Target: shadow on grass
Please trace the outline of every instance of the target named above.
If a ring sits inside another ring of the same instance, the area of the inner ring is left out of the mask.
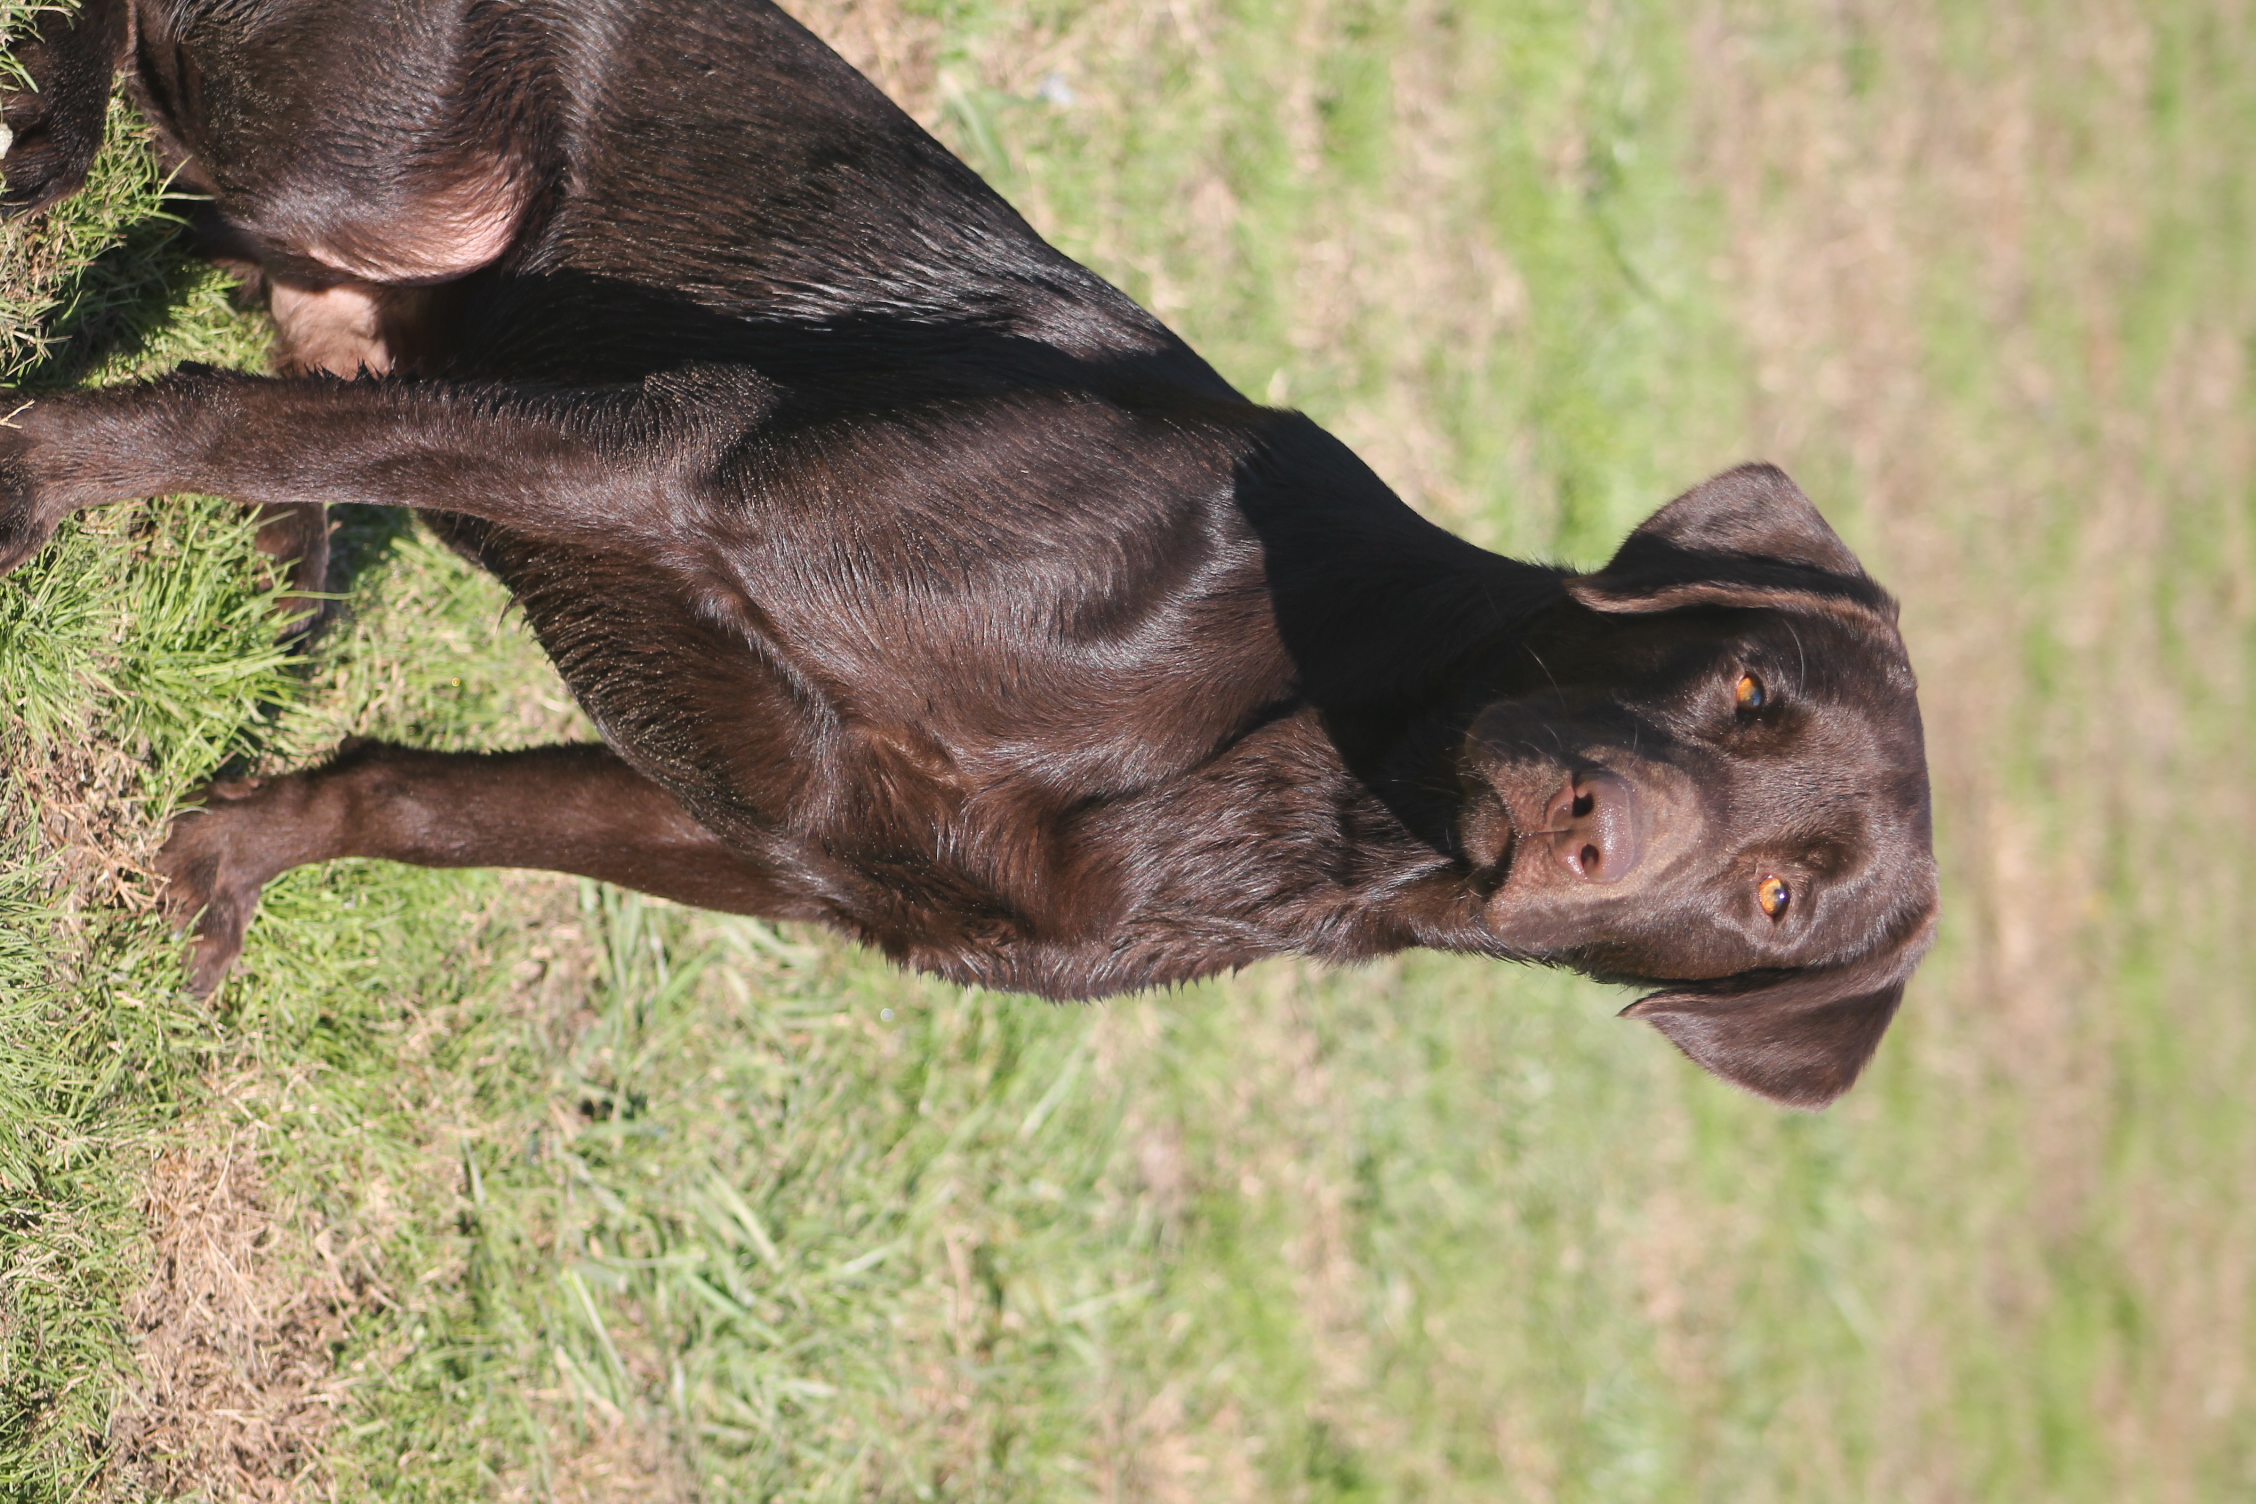
[[[139,354],[175,319],[180,307],[199,280],[203,269],[184,220],[172,213],[158,213],[127,226],[112,244],[75,274],[58,303],[60,311],[49,320],[47,350],[17,379],[20,386],[37,391],[76,385],[107,363]]]
[[[331,523],[331,555],[326,589],[335,593],[347,593],[363,572],[384,562],[414,529],[413,514],[406,508],[355,503],[332,505],[329,512]]]

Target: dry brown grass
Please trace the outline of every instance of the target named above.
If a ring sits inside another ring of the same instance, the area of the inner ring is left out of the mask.
[[[402,1207],[462,1203],[462,1126],[476,1111],[447,1093],[465,1083],[432,1062],[456,1022],[449,1011],[410,1009],[394,1039],[400,1092],[415,1099],[431,1130],[409,1156],[365,1168],[352,1179],[342,1213],[330,1221],[269,1181],[277,1149],[270,1124],[290,1118],[320,1067],[272,1070],[256,1063],[245,1073],[208,1083],[207,1108],[175,1125],[145,1174],[149,1280],[125,1301],[134,1365],[109,1434],[99,1496],[118,1500],[190,1498],[265,1504],[336,1496],[328,1452],[338,1425],[357,1414],[355,1393],[402,1356],[409,1338],[364,1351],[350,1369],[340,1366],[356,1322],[384,1311],[411,1313],[426,1291],[389,1284],[381,1249],[397,1231]],[[601,1500],[679,1504],[699,1497],[694,1477],[667,1425],[642,1406],[628,1412],[581,1382],[563,1360],[524,1376],[524,1412],[542,1433],[527,1462],[496,1479],[496,1497],[587,1504]],[[514,966],[505,1006],[518,1025],[562,1056],[592,1023],[587,1001],[599,959],[576,923],[577,886],[543,874],[513,874],[466,923],[475,936],[502,915],[541,934]],[[615,1335],[631,1371],[645,1388],[662,1389],[664,1358],[629,1321]],[[420,1269],[413,1283],[426,1287],[460,1277],[459,1267]],[[472,947],[463,964],[493,964]]]
[[[153,1278],[127,1302],[139,1380],[123,1399],[113,1421],[104,1496],[120,1499],[194,1497],[262,1504],[327,1496],[324,1447],[348,1398],[349,1382],[333,1362],[355,1316],[375,1308],[383,1298],[370,1267],[367,1234],[343,1243],[270,1195],[262,1174],[253,1129],[191,1123],[150,1168],[144,1196],[153,1246]]]
[[[873,80],[898,104],[928,126],[937,118],[940,88],[937,56],[943,40],[943,29],[933,14],[912,12],[894,0],[797,0],[784,7],[866,76]]]
[[[495,1497],[504,1504],[691,1504],[702,1498],[694,1472],[675,1439],[646,1415],[631,1415],[583,1389],[560,1385],[536,1390],[530,1397],[544,1433],[540,1466],[513,1471],[500,1480]]]

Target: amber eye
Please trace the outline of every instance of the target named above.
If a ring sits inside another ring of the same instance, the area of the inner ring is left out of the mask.
[[[1735,688],[1735,697],[1738,708],[1742,710],[1757,710],[1763,707],[1767,698],[1765,689],[1761,681],[1751,673],[1744,673],[1738,679]]]
[[[1791,898],[1791,890],[1785,881],[1775,875],[1765,877],[1758,886],[1758,902],[1764,913],[1774,919],[1781,917],[1788,908]]]

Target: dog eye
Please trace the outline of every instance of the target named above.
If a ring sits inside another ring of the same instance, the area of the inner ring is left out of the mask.
[[[1766,702],[1767,696],[1764,684],[1752,673],[1743,673],[1736,682],[1735,697],[1738,708],[1744,711],[1760,710]]]
[[[1763,878],[1757,889],[1758,903],[1765,914],[1774,920],[1780,918],[1786,911],[1791,900],[1790,886],[1782,879],[1773,875]]]

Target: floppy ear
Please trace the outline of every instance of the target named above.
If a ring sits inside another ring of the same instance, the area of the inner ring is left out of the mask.
[[[1614,613],[1648,613],[1692,605],[1796,606],[1876,615],[1892,626],[1896,619],[1896,604],[1864,571],[1852,553],[1790,478],[1773,465],[1753,464],[1725,472],[1664,506],[1631,534],[1604,570],[1565,582],[1569,595],[1591,609]]]
[[[1728,978],[1653,994],[1625,1008],[1621,1016],[1646,1019],[1695,1062],[1724,1079],[1781,1105],[1815,1110],[1831,1103],[1851,1086],[1874,1053],[1901,1000],[1908,978],[1932,942],[1937,911],[1931,906],[1910,934],[1876,954],[1845,966],[1756,975],[1760,980]]]

